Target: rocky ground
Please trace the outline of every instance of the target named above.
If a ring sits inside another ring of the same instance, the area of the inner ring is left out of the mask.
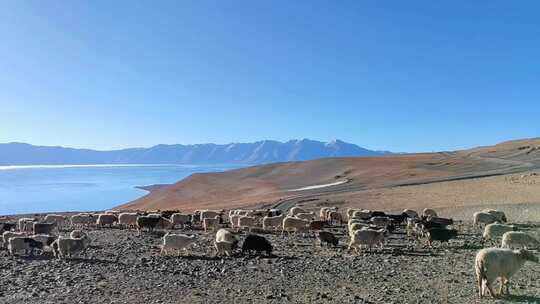
[[[288,303],[481,303],[477,298],[473,265],[475,254],[480,247],[480,231],[474,229],[468,224],[458,224],[461,236],[449,244],[427,249],[424,243],[408,239],[402,230],[390,236],[384,249],[358,254],[345,250],[346,240],[343,227],[329,229],[340,234],[340,248],[323,248],[311,237],[265,234],[275,247],[274,257],[254,256],[215,257],[212,242],[214,235],[200,231],[186,231],[199,234],[199,243],[181,256],[159,256],[161,235],[146,233],[139,237],[135,231],[116,229],[89,230],[93,245],[77,259],[57,260],[48,255],[33,257],[10,257],[5,250],[0,250],[0,303],[44,304],[70,303]],[[540,303],[540,272],[535,264],[528,264],[513,278],[511,291],[515,295],[500,302],[525,303]],[[537,226],[529,224],[521,227],[534,232]],[[496,300],[483,300],[484,303],[496,303]]]

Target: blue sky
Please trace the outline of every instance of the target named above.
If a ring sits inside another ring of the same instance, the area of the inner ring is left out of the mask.
[[[509,139],[540,136],[540,90],[540,3],[532,1],[262,1],[3,1],[0,8],[0,142],[21,141],[35,144],[58,145],[104,149],[151,145],[162,143],[244,142],[265,139],[285,140],[299,138],[326,140],[337,138],[369,148],[399,151],[424,151],[449,150],[494,143]]]

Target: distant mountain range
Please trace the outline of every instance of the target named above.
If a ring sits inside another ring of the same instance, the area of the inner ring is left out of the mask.
[[[299,161],[330,157],[357,156],[378,156],[392,153],[385,151],[373,151],[339,140],[335,140],[328,143],[306,139],[283,142],[267,140],[250,143],[234,143],[222,145],[214,144],[176,145],[158,145],[148,148],[132,148],[119,150],[103,151],[47,146],[36,146],[24,143],[10,143],[0,144],[0,165],[61,165],[94,164],[236,164],[263,164],[276,162]]]

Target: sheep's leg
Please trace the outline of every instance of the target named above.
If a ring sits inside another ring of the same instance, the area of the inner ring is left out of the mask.
[[[487,280],[485,283],[488,290],[490,294],[493,298],[497,298],[498,297],[496,293],[494,292],[492,287],[490,283]]]
[[[510,295],[509,290],[509,280],[507,278],[503,277],[501,277],[501,282],[505,285],[500,285],[505,287],[502,291],[506,290],[505,293],[506,295]]]
[[[480,299],[482,299],[484,295],[483,284],[483,280],[481,276],[479,274],[477,277],[477,281],[479,296]]]

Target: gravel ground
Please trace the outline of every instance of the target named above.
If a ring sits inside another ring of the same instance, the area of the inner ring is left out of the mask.
[[[160,234],[143,233],[141,237],[134,231],[118,229],[89,230],[92,246],[79,257],[68,260],[57,260],[48,255],[33,257],[9,257],[5,250],[0,250],[0,303],[55,303],[279,303],[478,303],[473,266],[474,256],[480,247],[480,231],[474,229],[468,224],[459,224],[460,237],[448,244],[427,248],[424,243],[408,239],[401,229],[390,236],[384,249],[359,254],[348,252],[345,247],[347,240],[342,227],[328,229],[340,235],[340,248],[328,248],[319,246],[313,237],[287,236],[265,234],[275,247],[274,257],[254,256],[215,257],[212,242],[214,234],[188,230],[199,235],[199,243],[181,256],[159,256]],[[540,274],[536,265],[528,263],[512,280],[511,291],[514,295],[504,300],[483,300],[484,303],[540,303]],[[521,227],[536,231],[536,225],[530,223]]]

